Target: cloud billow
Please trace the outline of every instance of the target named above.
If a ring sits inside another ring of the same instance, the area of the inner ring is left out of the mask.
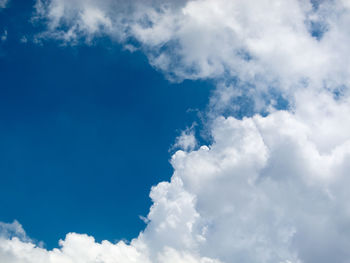
[[[349,228],[350,217],[347,173],[350,159],[350,125],[349,68],[347,64],[350,58],[349,39],[350,6],[347,1],[322,1],[317,4],[307,1],[238,0],[156,1],[135,1],[131,4],[111,0],[95,1],[50,0],[36,2],[36,23],[46,23],[47,29],[36,37],[42,41],[51,37],[67,45],[90,44],[97,37],[106,35],[132,49],[140,49],[147,54],[150,63],[174,81],[186,79],[212,79],[219,83],[209,105],[210,120],[207,125],[213,139],[212,145],[198,147],[193,133],[188,131],[175,142],[185,150],[176,151],[171,160],[174,172],[169,182],[162,182],[152,188],[150,195],[153,203],[147,218],[148,226],[128,244],[122,241],[115,244],[105,241],[98,243],[91,236],[69,233],[65,240],[60,241],[60,248],[49,251],[33,244],[30,239],[5,236],[0,237],[0,261],[7,263],[52,263],[89,262],[93,263],[128,262],[239,263],[323,263],[333,262],[346,263],[350,257],[349,246],[350,241]],[[253,114],[239,118],[221,113],[237,105],[231,105],[235,98],[249,94],[254,104]],[[271,93],[283,97],[290,105],[284,109],[279,109]],[[258,113],[262,110],[268,113],[262,116]],[[19,226],[7,226],[12,229]]]

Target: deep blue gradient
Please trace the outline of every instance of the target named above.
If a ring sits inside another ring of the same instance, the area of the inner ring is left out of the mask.
[[[46,43],[42,46],[19,41],[23,35],[33,34],[35,29],[28,22],[33,2],[13,0],[10,8],[0,12],[0,32],[6,28],[8,32],[8,40],[0,45],[0,141],[0,221],[10,222],[16,219],[24,226],[29,236],[45,242],[48,249],[57,246],[57,241],[69,232],[86,233],[92,235],[99,241],[103,239],[113,240],[134,238],[145,226],[138,216],[147,214],[151,203],[148,197],[150,187],[163,180],[168,180],[172,173],[169,149],[180,131],[197,119],[196,113],[188,109],[204,109],[207,104],[211,85],[207,83],[187,81],[181,84],[170,84],[161,74],[150,67],[144,55],[122,51],[121,47],[106,40],[100,40],[95,46],[60,47],[55,43]]]

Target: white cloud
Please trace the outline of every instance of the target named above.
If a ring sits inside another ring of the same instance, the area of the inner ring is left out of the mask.
[[[152,206],[149,213],[145,230],[128,244],[121,242],[115,244],[105,241],[99,244],[90,236],[71,233],[60,244],[60,248],[49,251],[34,245],[32,241],[4,235],[0,239],[0,261],[7,263],[60,263],[83,262],[100,263],[119,262],[124,263],[135,262],[226,263],[230,262],[251,263],[308,263],[349,262],[350,226],[349,192],[350,126],[349,68],[347,64],[350,58],[349,39],[350,6],[347,1],[322,1],[313,4],[308,1],[199,0],[195,1],[136,1],[131,4],[115,1],[52,0],[47,2],[37,1],[37,17],[47,21],[47,31],[40,36],[58,38],[66,44],[78,44],[81,38],[90,43],[97,36],[105,34],[127,45],[128,49],[135,50],[127,40],[133,38],[149,57],[150,63],[175,80],[213,78],[219,83],[209,105],[209,130],[214,142],[196,149],[197,142],[192,130],[186,130],[177,139],[175,145],[184,149],[175,153],[171,160],[174,172],[170,182],[161,182],[151,190]],[[277,110],[277,96],[284,96],[290,106],[287,110]],[[252,109],[248,115],[245,108],[241,120],[228,115],[252,104]],[[267,111],[266,117],[255,113],[261,110]],[[3,229],[20,228],[10,224]],[[251,100],[243,102],[243,97]]]
[[[208,148],[189,153],[179,152],[172,158],[176,176],[182,179],[185,189],[195,195],[197,199],[196,211],[200,214],[200,219],[207,223],[205,238],[201,252],[207,256],[214,256],[225,262],[283,262],[288,260],[292,262],[328,262],[336,258],[336,262],[347,262],[350,255],[347,249],[350,240],[346,231],[349,218],[347,199],[347,192],[348,181],[347,174],[350,149],[349,123],[344,121],[350,112],[348,99],[341,102],[335,101],[329,95],[299,94],[303,98],[294,113],[283,111],[275,111],[266,117],[256,116],[239,120],[232,118],[218,118],[213,125],[213,134],[215,143]],[[316,103],[304,103],[314,98]]]
[[[31,243],[21,241],[17,238],[10,239],[2,239],[0,243],[0,260],[4,263],[25,263],[72,263],[84,263],[88,262],[95,263],[102,263],[117,262],[115,261],[128,263],[149,262],[131,246],[127,246],[124,242],[120,242],[117,244],[112,244],[107,241],[104,241],[100,244],[96,243],[93,238],[86,235],[80,235],[72,233],[67,235],[65,240],[60,242],[61,249],[55,249],[50,252]]]
[[[14,221],[14,222],[10,224],[5,224],[7,223],[0,222],[0,237],[3,238],[10,238],[14,236],[21,239],[22,240],[29,240],[24,230],[20,224],[16,221]]]
[[[187,128],[186,130],[182,131],[180,136],[177,137],[174,146],[171,148],[179,148],[186,151],[192,151],[197,145],[197,141],[195,137],[194,128],[194,126],[190,127],[192,128]]]
[[[236,77],[245,82],[250,82],[261,90],[277,87],[282,90],[288,90],[307,84],[317,86],[343,84],[349,82],[349,71],[346,65],[350,57],[348,24],[350,19],[350,8],[346,1],[321,1],[317,8],[309,1],[286,0],[282,2],[267,0],[258,1],[250,0],[233,1],[229,0],[169,1],[135,1],[129,2],[107,0],[99,1],[80,1],[53,0],[45,4],[38,0],[38,15],[47,19],[48,31],[43,35],[61,39],[66,43],[76,43],[82,37],[90,40],[96,35],[105,34],[129,46],[128,39],[135,39],[148,56],[151,64],[160,69],[171,78],[176,79],[220,78],[231,79]],[[333,83],[336,79],[338,83]]]
[[[38,0],[35,6],[36,12],[36,16],[32,19],[36,20],[41,19],[47,19],[48,31],[42,34],[40,37],[45,38],[47,37],[52,38],[56,38],[72,44],[76,43],[80,37],[85,36],[86,41],[90,42],[93,37],[101,35],[101,33],[110,31],[112,23],[110,17],[99,8],[105,6],[107,2],[111,3],[111,1],[102,2],[88,1],[46,1]],[[61,26],[65,28],[65,30],[60,30]]]

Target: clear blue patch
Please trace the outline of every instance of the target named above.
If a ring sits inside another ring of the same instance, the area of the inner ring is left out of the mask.
[[[323,36],[327,31],[327,27],[324,23],[320,22],[317,22],[311,21],[309,27],[309,31],[312,37],[316,38],[317,40],[321,40]]]

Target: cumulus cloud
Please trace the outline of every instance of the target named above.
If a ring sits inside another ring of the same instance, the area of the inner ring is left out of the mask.
[[[350,5],[346,0],[325,1],[217,0],[177,1],[135,1],[131,2],[106,0],[98,1],[38,0],[36,6],[36,21],[46,22],[47,28],[38,38],[54,38],[66,44],[90,43],[99,35],[106,35],[132,49],[139,48],[147,54],[152,65],[174,80],[213,78],[218,84],[209,104],[208,129],[213,140],[210,145],[198,147],[193,130],[186,130],[176,140],[175,146],[182,148],[173,155],[171,160],[174,172],[169,182],[162,182],[152,188],[150,195],[153,203],[146,220],[148,227],[128,243],[95,242],[94,238],[82,234],[70,233],[59,243],[60,248],[49,251],[17,235],[0,234],[0,261],[7,263],[59,263],[84,262],[99,263],[120,262],[124,263],[135,262],[226,263],[230,262],[251,263],[308,263],[349,262],[350,229],[349,186],[348,174],[350,157],[350,123],[349,68],[346,64],[350,57],[349,39]],[[17,223],[0,226],[5,234],[9,229],[21,229]]]
[[[190,153],[178,152],[173,156],[174,176],[180,176],[186,189],[197,197],[197,211],[207,226],[201,251],[208,256],[216,256],[224,262],[326,262],[333,260],[346,263],[350,255],[347,251],[349,239],[345,231],[348,219],[347,188],[348,182],[347,175],[349,152],[349,125],[341,122],[349,112],[349,101],[336,102],[329,94],[300,94],[307,101],[301,100],[294,113],[283,111],[276,111],[265,117],[258,115],[240,120],[231,117],[225,118],[219,117],[213,125],[214,145]],[[316,98],[318,102],[311,104],[306,102],[312,98]]]
[[[348,231],[350,212],[349,208],[348,173],[350,153],[350,124],[343,121],[350,113],[350,102],[347,97],[336,101],[330,93],[316,94],[306,91],[298,95],[300,100],[294,112],[282,111],[274,111],[264,118],[260,115],[242,119],[218,117],[212,124],[212,134],[214,141],[210,146],[203,146],[193,152],[179,151],[174,154],[171,161],[174,168],[174,173],[170,182],[163,182],[152,188],[151,196],[153,203],[148,216],[149,223],[144,231],[129,244],[121,242],[115,244],[105,241],[100,244],[95,242],[92,237],[71,233],[60,244],[61,248],[48,251],[34,245],[15,238],[2,238],[0,242],[0,256],[4,262],[52,262],[56,263],[77,262],[204,262],[245,262],[249,263],[290,262],[348,262],[350,255],[348,248],[350,240]],[[315,103],[305,103],[313,99]]]

